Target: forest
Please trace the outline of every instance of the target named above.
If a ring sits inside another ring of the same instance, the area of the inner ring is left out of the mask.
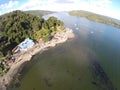
[[[41,39],[44,42],[46,42],[50,40],[50,36],[55,34],[57,31],[64,28],[64,26],[63,22],[54,17],[53,16],[49,18],[46,20],[41,17],[38,17],[34,15],[30,14],[17,10],[18,11],[14,11],[1,16],[0,19],[0,59],[6,57],[6,56],[10,56],[12,53],[12,49],[23,41],[27,38],[29,38],[35,41],[36,42],[37,42]],[[1,59],[0,61],[1,67],[3,66],[2,61]],[[59,26],[59,29],[58,28]]]
[[[42,16],[53,13],[56,13],[52,11],[40,10],[27,10],[29,11],[24,11],[25,13],[34,15],[42,17]]]

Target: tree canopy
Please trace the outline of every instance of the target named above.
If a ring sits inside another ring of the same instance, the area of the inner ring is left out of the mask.
[[[1,17],[0,24],[0,57],[4,56],[8,54],[8,52],[12,52],[11,51],[14,47],[20,43],[25,39],[29,37],[30,38],[37,41],[38,39],[42,39],[44,41],[48,41],[51,34],[56,32],[58,26],[63,27],[63,22],[54,17],[53,16],[48,19],[49,20],[44,20],[43,18],[39,17],[17,10],[18,11],[14,11],[6,14]]]

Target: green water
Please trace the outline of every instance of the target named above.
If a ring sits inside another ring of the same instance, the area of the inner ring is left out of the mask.
[[[109,87],[112,86],[118,90],[120,90],[120,74],[119,70],[120,66],[120,29],[115,28],[111,26],[103,24],[90,21],[84,18],[81,18],[70,16],[66,13],[58,13],[56,14],[51,14],[53,15],[64,21],[65,25],[70,28],[72,28],[76,36],[75,38],[67,41],[67,42],[60,44],[55,47],[48,50],[42,53],[43,54],[39,53],[32,58],[32,61],[28,62],[28,64],[24,67],[22,72],[20,74],[19,81],[20,79],[19,85],[14,85],[13,88],[8,89],[10,90],[113,90],[115,89]],[[96,67],[99,66],[102,68],[102,72],[97,74],[95,73],[99,72],[99,68]],[[97,66],[94,66],[93,62],[97,62]],[[102,76],[104,74],[100,74],[103,72],[106,74]],[[107,81],[103,79],[106,79],[106,78],[103,77],[107,77],[107,79]],[[76,23],[78,25],[73,25]],[[49,17],[49,14],[48,16],[45,17]],[[78,27],[78,29],[75,28]]]

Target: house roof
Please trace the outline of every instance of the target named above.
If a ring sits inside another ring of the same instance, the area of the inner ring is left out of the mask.
[[[28,38],[26,39],[18,45],[21,49],[27,49],[34,45],[34,44],[33,40],[32,40]]]

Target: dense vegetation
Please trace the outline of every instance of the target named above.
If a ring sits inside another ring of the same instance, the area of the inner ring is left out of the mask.
[[[1,58],[7,56],[11,55],[12,51],[12,49],[20,43],[25,39],[29,37],[30,38],[34,40],[34,41],[38,41],[41,40],[45,42],[49,40],[51,35],[52,35],[58,31],[58,29],[63,29],[63,22],[54,17],[51,17],[47,20],[42,19],[44,18],[39,17],[29,14],[25,13],[21,11],[17,10],[18,11],[14,11],[6,14],[1,17],[0,24],[0,69],[4,70],[3,67],[4,66],[2,61]]]
[[[21,42],[26,38],[28,38],[28,37],[32,39],[37,40],[36,38],[39,38],[37,37],[36,36],[37,33],[40,39],[41,38],[47,36],[48,36],[52,33],[56,32],[57,31],[57,27],[59,26],[63,26],[63,22],[62,22],[56,18],[55,17],[51,17],[47,20],[42,19],[44,18],[37,17],[33,15],[24,13],[24,12],[19,11],[16,11],[9,13],[3,16],[2,17],[1,21],[0,22],[0,46],[1,44],[0,49],[0,56],[5,55],[11,51],[15,46]]]
[[[34,15],[38,16],[42,17],[41,16],[53,13],[52,11],[48,11],[40,10],[28,10],[30,11],[25,11],[25,13]]]
[[[69,14],[74,16],[78,16],[87,18],[87,19],[91,20],[102,23],[108,24],[114,26],[118,28],[120,28],[120,24],[117,22],[113,20],[111,19],[113,18],[110,18],[100,15],[86,11],[85,11],[79,10],[81,11],[70,11]]]

